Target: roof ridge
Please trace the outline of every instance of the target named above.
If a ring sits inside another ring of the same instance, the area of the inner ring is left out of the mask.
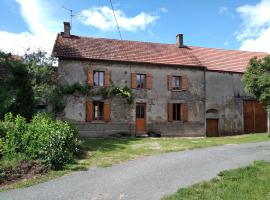
[[[108,38],[102,37],[84,36],[72,35],[73,37],[89,39],[101,39],[106,40],[117,41],[140,43],[150,44],[165,45],[176,45],[173,43],[169,43],[151,42],[145,41],[133,40],[129,40],[125,39],[121,40],[122,39]],[[198,48],[211,49],[227,51],[243,52],[256,53],[263,53],[268,54],[267,52],[259,51],[250,51],[234,49],[228,49],[212,47],[195,46],[193,45],[187,45],[181,48]]]
[[[266,52],[260,51],[262,52],[258,51],[250,51],[244,50],[230,49],[217,48],[213,47],[209,47],[195,46],[192,45],[188,47],[195,48],[210,49],[216,50],[229,51],[240,52],[255,53],[262,53],[269,54]]]

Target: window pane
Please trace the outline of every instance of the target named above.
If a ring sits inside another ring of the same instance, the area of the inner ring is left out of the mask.
[[[94,120],[103,120],[104,108],[104,103],[102,102],[94,102],[93,105],[93,116]]]
[[[178,121],[181,120],[181,104],[173,104],[173,119],[174,121]]]
[[[136,76],[136,87],[139,88],[140,88],[140,75],[138,73]]]
[[[173,104],[173,120],[176,120],[176,112],[177,108],[176,110],[176,104]]]
[[[181,120],[181,104],[177,104],[177,120]]]
[[[99,104],[99,112],[98,110],[99,114],[99,119],[102,120],[103,120],[104,108],[104,104],[105,103],[101,102]]]
[[[136,118],[140,118],[140,105],[137,105],[136,108]]]
[[[144,118],[145,116],[145,106],[143,105],[136,105],[136,118]]]
[[[141,116],[139,117],[144,118],[145,113],[144,110],[145,112],[144,107],[143,105],[139,106],[141,107]]]
[[[98,107],[97,102],[94,102],[93,105],[93,113],[94,117],[93,115],[94,120],[97,120],[98,118]]]
[[[94,72],[94,86],[98,86],[98,72]]]
[[[99,72],[99,86],[104,86],[104,72]]]
[[[145,88],[145,84],[146,85],[145,83],[146,79],[145,81],[146,77],[145,75],[141,75],[141,88]]]
[[[181,77],[179,76],[173,76],[173,88],[180,88],[181,81]]]

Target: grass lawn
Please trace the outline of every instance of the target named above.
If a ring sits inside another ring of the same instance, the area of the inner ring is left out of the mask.
[[[255,200],[270,199],[270,163],[260,161],[246,167],[233,170],[224,171],[219,174],[217,178],[212,179],[211,181],[199,183],[187,188],[179,189],[174,195],[164,197],[163,200]]]
[[[66,168],[60,171],[50,171],[48,174],[30,179],[23,180],[13,184],[2,187],[0,187],[0,191],[21,187],[25,187],[57,177],[64,175],[72,171],[80,170],[84,170],[95,167],[107,167],[113,164],[118,163],[139,157],[169,152],[181,151],[186,150],[214,146],[229,144],[236,144],[269,141],[267,134],[249,134],[247,135],[233,136],[213,138],[118,138],[96,139],[84,139],[82,144],[85,151],[85,154],[73,164],[66,166]]]

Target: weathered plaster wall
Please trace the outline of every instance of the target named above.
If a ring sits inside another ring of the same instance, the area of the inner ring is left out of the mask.
[[[240,133],[244,133],[243,108],[243,99],[249,95],[244,91],[244,87],[241,81],[242,74],[238,73],[220,72],[206,71],[206,110],[211,109],[215,109],[219,112],[217,114],[207,113],[206,118],[219,118],[219,134],[224,135]]]
[[[88,69],[97,70],[107,70],[111,71],[111,79],[114,84],[118,86],[130,86],[131,77],[131,73],[151,73],[153,77],[153,85],[152,90],[146,90],[139,93],[135,89],[136,97],[135,102],[140,102],[147,103],[147,130],[160,131],[163,135],[194,136],[203,136],[205,133],[205,106],[204,72],[202,69],[168,66],[133,64],[129,64],[106,62],[74,61],[66,60],[60,60],[59,65],[60,85],[69,85],[76,82],[86,84],[87,77],[86,76]],[[117,97],[111,100],[111,121],[108,123],[100,122],[84,123],[85,109],[85,98],[80,97],[68,97],[73,99],[69,100],[64,111],[64,117],[72,121],[76,121],[81,130],[81,134],[85,136],[105,136],[111,133],[122,132],[128,132],[133,133],[135,125],[135,104],[131,107],[125,103],[123,99]],[[167,105],[168,101],[179,103],[188,103],[189,119],[187,123],[179,122],[167,123]],[[174,92],[168,91],[167,84],[167,75],[187,75],[189,82],[189,87],[187,91],[180,91]]]

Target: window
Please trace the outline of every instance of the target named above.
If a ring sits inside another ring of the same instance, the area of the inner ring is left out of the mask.
[[[173,76],[172,79],[172,88],[175,89],[181,89],[181,76]]]
[[[181,104],[173,104],[173,120],[176,121],[180,121],[181,119]]]
[[[136,77],[136,87],[137,89],[141,89],[146,88],[146,75],[144,74],[137,74]]]
[[[136,107],[136,118],[144,118],[145,116],[145,105],[143,104],[137,104]]]
[[[96,120],[103,120],[104,108],[104,103],[102,102],[94,102],[93,105],[93,119]]]
[[[94,78],[94,86],[104,86],[104,72],[102,71],[94,71],[94,76],[93,74]]]

